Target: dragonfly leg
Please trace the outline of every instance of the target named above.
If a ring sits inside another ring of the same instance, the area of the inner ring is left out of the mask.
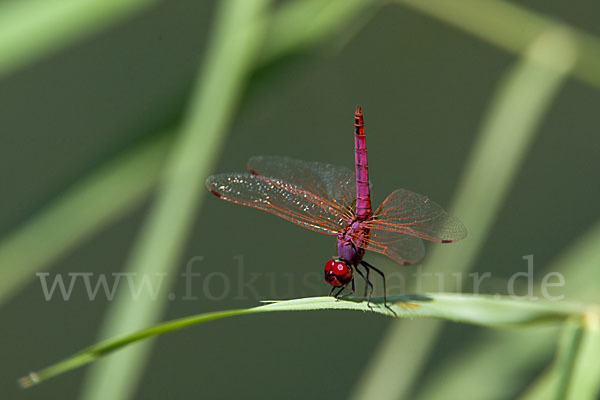
[[[370,270],[369,268],[365,268],[366,272],[366,276],[365,280],[366,282],[365,286],[364,297],[367,297],[367,291],[370,285],[369,300],[372,296],[373,292],[374,289],[372,284],[369,280],[369,276]]]
[[[382,271],[375,267],[365,261],[360,261],[361,265],[363,265],[367,270],[372,269],[381,276],[383,280],[384,294],[384,305],[387,309],[387,302],[386,295],[387,291],[386,286],[386,281],[384,273]]]
[[[355,269],[359,274],[365,281],[365,296],[363,297],[367,297],[367,288],[370,288],[368,299],[368,303],[370,306],[370,301],[372,296],[373,290],[373,286],[372,282],[370,282],[368,277],[369,275],[369,268],[365,267],[366,272],[366,276],[357,266]]]
[[[338,288],[340,289],[332,296],[336,298],[336,299],[339,298],[340,294],[346,287],[346,285],[343,286]],[[335,286],[330,293],[330,297],[336,288]]]

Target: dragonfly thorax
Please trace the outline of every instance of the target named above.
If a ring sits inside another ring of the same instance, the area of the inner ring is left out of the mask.
[[[368,234],[368,231],[360,222],[355,220],[348,224],[348,225],[343,231],[338,234],[337,243],[337,250],[339,259],[347,261],[350,265],[355,266],[359,264],[363,257],[365,252],[363,248],[356,246],[355,243],[363,241]]]

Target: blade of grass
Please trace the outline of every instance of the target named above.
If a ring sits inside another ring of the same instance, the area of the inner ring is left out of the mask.
[[[600,363],[597,356],[600,352],[600,330],[598,310],[591,309],[580,318],[572,318],[565,323],[563,335],[559,344],[557,356],[553,366],[540,377],[520,398],[521,400],[552,399],[592,400],[597,399],[600,392],[600,382],[598,378],[600,371]]]
[[[14,294],[44,266],[55,261],[68,251],[131,209],[143,199],[155,184],[160,166],[164,159],[171,139],[166,133],[155,138],[147,140],[144,144],[125,154],[119,156],[71,187],[58,198],[6,237],[0,243],[0,267],[2,278],[0,282],[0,304]]]
[[[286,4],[277,12],[270,30],[274,34],[269,34],[267,45],[261,55],[261,59],[266,63],[272,62],[290,52],[302,52],[330,37],[348,27],[350,21],[355,20],[357,16],[363,15],[368,7],[374,8],[381,5],[371,0],[331,0],[327,1],[317,0],[304,0],[302,1],[294,1]]]
[[[572,374],[574,362],[579,349],[583,331],[581,324],[581,318],[572,318],[566,322],[562,330],[562,334],[558,344],[557,355],[552,368],[536,385],[523,396],[520,397],[521,400],[530,399],[532,400],[537,399],[561,400],[566,398],[567,392]]]
[[[551,303],[539,301],[517,300],[506,297],[496,298],[492,296],[484,296],[444,293],[431,294],[409,295],[388,298],[389,307],[384,307],[382,299],[372,300],[370,305],[365,299],[338,299],[331,297],[322,297],[304,298],[274,302],[269,304],[251,308],[206,313],[162,323],[147,329],[103,341],[51,366],[23,377],[19,381],[23,387],[28,387],[89,363],[124,347],[142,340],[178,330],[197,324],[227,317],[266,312],[331,310],[348,310],[379,313],[388,317],[405,318],[438,318],[456,322],[472,324],[498,328],[527,326],[541,323],[560,322],[577,315],[582,316],[585,311],[585,305],[560,302]]]
[[[164,157],[143,157],[138,155],[153,153],[153,143],[141,143],[139,148],[135,149],[84,177],[67,192],[36,213],[26,224],[20,226],[0,241],[0,261],[4,279],[0,281],[0,305],[19,291],[35,274],[102,228],[121,216],[143,199],[157,179],[157,172],[161,165]],[[305,13],[295,18],[308,20],[314,16],[312,7],[303,7],[303,1],[287,3],[274,16],[275,21],[270,32],[270,37],[285,37],[287,40],[265,41],[265,53],[271,57],[258,59],[262,66],[299,49],[304,49],[317,44],[316,38],[327,39],[325,33],[333,35],[336,31],[319,28],[321,36],[307,35],[299,29],[298,37],[280,32],[280,28],[287,31],[288,13],[297,14],[299,9]],[[349,3],[354,14],[342,11],[337,22],[343,17],[349,19],[363,10],[354,3]],[[131,184],[126,184],[131,169],[137,169],[143,177],[130,178]],[[40,249],[36,253],[22,250],[34,247]],[[128,166],[122,172],[117,166],[122,164]],[[84,213],[80,212],[87,203],[88,212]],[[103,207],[100,211],[94,212],[94,206]],[[78,215],[78,218],[69,218],[71,214]],[[93,193],[89,195],[90,188],[96,188]],[[61,226],[62,231],[57,232],[56,226]],[[166,147],[162,147],[161,154],[167,151]],[[295,11],[288,11],[288,8],[299,8]],[[318,19],[327,22],[329,18]],[[146,166],[141,166],[141,159]],[[276,45],[278,50],[270,47]]]
[[[17,1],[5,1],[0,4],[0,77],[9,73],[28,63],[33,62],[60,48],[81,40],[94,33],[116,22],[153,5],[157,0],[19,0]]]
[[[543,331],[534,334],[517,336],[505,332],[486,335],[472,341],[449,359],[438,363],[433,371],[429,373],[427,380],[415,398],[431,400],[459,397],[464,393],[464,388],[469,387],[470,394],[475,398],[495,398],[508,387],[514,387],[514,383],[524,374],[538,366],[543,355],[549,353],[555,345],[555,336],[553,331]],[[600,279],[600,252],[597,245],[600,241],[600,221],[567,249],[565,249],[545,270],[560,272],[567,283],[564,288],[565,297],[592,302],[600,302],[600,296],[594,283]],[[502,359],[507,354],[513,355],[513,362],[500,368],[496,367],[498,359]],[[485,385],[474,386],[472,382],[485,382]],[[512,397],[515,393],[506,393],[506,397]],[[458,371],[456,365],[462,365]],[[534,392],[540,389],[530,388]]]
[[[540,122],[560,88],[567,72],[574,62],[575,54],[567,33],[561,30],[551,30],[541,35],[531,46],[517,65],[512,68],[500,84],[499,89],[491,105],[479,138],[475,145],[458,188],[451,212],[459,217],[469,229],[469,236],[463,241],[448,247],[435,247],[425,261],[424,269],[430,271],[448,271],[465,273],[471,269],[481,247],[488,236],[497,215],[529,147]],[[430,322],[425,325],[404,324],[395,322],[380,346],[353,394],[353,399],[365,399],[369,398],[388,399],[408,398],[413,385],[425,362],[430,349],[434,344],[443,325],[439,322]],[[401,375],[397,374],[400,359],[403,365],[411,365]],[[444,290],[455,290],[456,282],[444,282]]]
[[[528,387],[525,392],[521,394],[517,399],[521,400],[553,399],[556,385],[557,387],[555,372],[553,368],[548,368],[537,378],[535,382]]]
[[[599,310],[596,308],[587,312],[583,318],[583,334],[573,367],[572,374],[566,398],[570,400],[591,400],[598,399],[600,392],[600,359],[598,356],[600,353],[600,317]]]
[[[396,0],[401,4],[450,24],[472,35],[513,53],[520,54],[544,32],[553,29],[564,29],[568,31],[577,50],[578,56],[570,73],[584,83],[600,88],[600,39],[594,36],[560,22],[526,9],[513,2],[493,0],[455,0],[451,1],[441,0]]]
[[[553,396],[546,398],[552,398],[556,400],[560,400],[565,398],[569,386],[569,382],[572,375],[573,367],[580,346],[583,330],[578,317],[571,320],[566,322],[563,328],[563,333],[558,348],[558,352],[556,362],[556,374],[557,378],[556,385],[553,391]]]
[[[6,1],[0,4],[0,77],[73,43],[81,40],[127,17],[154,5],[158,0],[22,0],[20,1]],[[376,4],[371,0],[334,0],[327,2],[319,0],[298,0],[284,4],[274,16],[273,23],[262,57],[262,63],[267,64],[288,53],[305,50],[330,37],[344,27],[367,7]]]
[[[241,0],[230,0],[221,2],[202,70],[196,83],[181,130],[166,161],[162,183],[160,190],[126,266],[126,271],[142,277],[154,277],[164,273],[163,287],[170,288],[174,282],[180,254],[195,220],[194,216],[203,198],[204,181],[220,152],[228,127],[232,120],[237,105],[254,65],[256,55],[263,38],[267,20],[265,13],[270,0],[251,1]],[[150,343],[144,343],[94,366],[89,373],[82,399],[127,399],[132,397],[143,371],[143,366],[151,351]],[[159,319],[166,307],[168,299],[166,295],[156,298],[144,296],[134,300],[128,290],[119,292],[111,304],[101,330],[100,337],[110,337],[150,325]]]

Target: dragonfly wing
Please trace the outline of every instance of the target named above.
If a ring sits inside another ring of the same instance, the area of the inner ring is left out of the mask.
[[[365,222],[365,226],[371,228],[374,237],[378,230],[399,234],[404,234],[435,242],[445,243],[457,241],[463,239],[467,234],[466,228],[457,218],[450,215],[437,204],[425,196],[402,189],[399,189],[391,193],[384,201],[375,213],[372,219]]]
[[[343,208],[348,210],[352,209],[355,200],[356,188],[355,171],[350,169],[320,162],[296,160],[288,157],[272,156],[257,156],[249,159],[247,166],[248,170],[254,175],[275,178],[296,186],[323,198],[327,199],[338,204]]]
[[[266,211],[309,229],[328,234],[335,234],[345,227],[344,213],[348,211],[331,198],[319,195],[289,182],[270,177],[259,176],[248,173],[240,174],[219,174],[208,177],[206,183],[207,189],[220,198],[235,203],[252,207]]]
[[[400,189],[391,193],[380,206],[371,219],[363,222],[365,228],[370,229],[369,235],[353,239],[354,244],[359,247],[386,255],[400,264],[411,264],[420,260],[424,254],[424,248],[423,239],[431,241],[444,243],[456,241],[465,237],[467,233],[465,226],[456,218],[447,213],[439,205],[422,195],[405,190]]]
[[[422,259],[425,251],[423,241],[419,238],[414,236],[406,235],[379,229],[375,229],[370,232],[369,237],[362,239],[353,239],[353,243],[357,246],[365,249],[383,254],[400,264],[407,265],[415,263]]]

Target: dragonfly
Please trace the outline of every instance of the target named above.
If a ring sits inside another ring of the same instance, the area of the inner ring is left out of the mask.
[[[354,270],[365,280],[365,298],[369,289],[369,304],[375,287],[369,278],[371,269],[383,279],[384,306],[387,306],[385,275],[382,271],[364,260],[365,250],[383,254],[399,264],[408,265],[418,262],[424,255],[424,240],[441,243],[455,242],[466,237],[467,230],[460,220],[446,212],[443,208],[425,196],[403,189],[394,190],[373,213],[372,209],[363,110],[358,104],[354,118],[354,170],[348,168],[315,161],[303,161],[281,156],[257,156],[249,159],[246,173],[228,173],[212,175],[206,179],[206,188],[220,199],[266,211],[308,229],[337,237],[337,256],[326,262],[324,270],[325,281],[333,287],[328,295],[339,298],[344,289],[351,285],[351,294],[355,293]]]

